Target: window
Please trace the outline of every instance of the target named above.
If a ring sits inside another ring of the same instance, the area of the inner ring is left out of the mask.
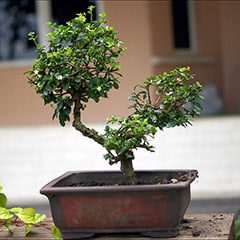
[[[193,10],[193,6],[192,8],[193,1],[185,0],[172,0],[172,16],[173,28],[174,44],[174,48],[177,50],[193,50],[194,46],[194,33],[193,29],[194,21]]]
[[[94,1],[88,0],[67,0],[69,1],[63,0],[52,0],[51,2],[52,16],[52,20],[53,22],[57,22],[59,24],[63,24],[71,19],[75,17],[76,13],[82,12],[86,12],[89,5],[95,5]]]
[[[20,0],[16,1],[12,0],[6,1],[0,1],[0,23],[1,21],[0,28],[0,60],[6,60],[30,58],[34,56],[33,45],[28,40],[28,32],[32,31],[36,31],[37,27],[35,7],[34,1],[30,0]]]
[[[7,1],[0,1],[0,22],[5,24],[0,24],[0,61],[27,59],[33,59],[35,52],[35,48],[32,42],[28,40],[28,33],[32,31],[37,33],[39,36],[39,40],[42,44],[46,44],[46,40],[45,35],[49,29],[46,26],[46,22],[51,21],[57,22],[58,24],[62,24],[74,17],[77,13],[86,11],[89,5],[96,5],[93,0],[48,0],[41,1],[37,0],[9,0]],[[96,17],[96,10],[95,15]]]

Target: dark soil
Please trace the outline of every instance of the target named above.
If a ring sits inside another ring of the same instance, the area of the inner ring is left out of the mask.
[[[154,185],[171,184],[175,184],[179,182],[185,182],[192,179],[196,176],[198,177],[198,175],[197,171],[190,171],[192,172],[184,173],[180,173],[174,176],[170,176],[163,178],[160,176],[153,176],[146,178],[137,178],[136,185]],[[107,181],[99,181],[89,178],[87,178],[80,181],[69,184],[69,186],[76,187],[84,187],[103,186],[121,186],[128,185],[124,182],[123,178],[122,180],[117,182]]]

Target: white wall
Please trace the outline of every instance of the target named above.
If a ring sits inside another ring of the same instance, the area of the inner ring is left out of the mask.
[[[46,198],[38,193],[40,188],[49,181],[63,173],[70,170],[100,170],[104,169],[108,170],[119,169],[119,165],[111,166],[102,158],[104,150],[94,142],[83,137],[70,126],[65,128],[55,126],[29,127],[16,127],[0,128],[0,178],[4,187],[4,192],[8,195],[10,203],[47,202]],[[233,117],[222,117],[202,118],[195,121],[192,127],[184,128],[167,129],[157,135],[155,142],[156,150],[155,154],[147,152],[143,150],[137,152],[134,164],[136,169],[189,168],[198,169],[200,178],[192,184],[192,198],[233,197],[240,197],[240,116]],[[102,129],[100,125],[96,125],[97,129]]]

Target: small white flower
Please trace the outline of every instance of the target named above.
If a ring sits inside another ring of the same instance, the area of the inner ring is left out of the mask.
[[[61,76],[60,74],[57,78],[58,80],[62,80],[63,78],[62,74]]]
[[[97,88],[98,93],[99,92],[103,89],[99,86]]]
[[[37,75],[38,75],[39,71],[38,70],[34,70],[34,74]]]
[[[120,46],[124,43],[121,41],[119,41],[117,45],[117,47],[122,47]]]

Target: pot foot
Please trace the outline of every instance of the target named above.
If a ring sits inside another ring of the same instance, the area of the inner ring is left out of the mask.
[[[62,233],[62,239],[65,240],[76,240],[89,238],[94,236],[96,234],[92,233]]]
[[[158,238],[168,238],[175,237],[179,234],[178,233],[177,229],[171,229],[167,230],[154,231],[148,232],[143,232],[140,234],[147,237]]]

